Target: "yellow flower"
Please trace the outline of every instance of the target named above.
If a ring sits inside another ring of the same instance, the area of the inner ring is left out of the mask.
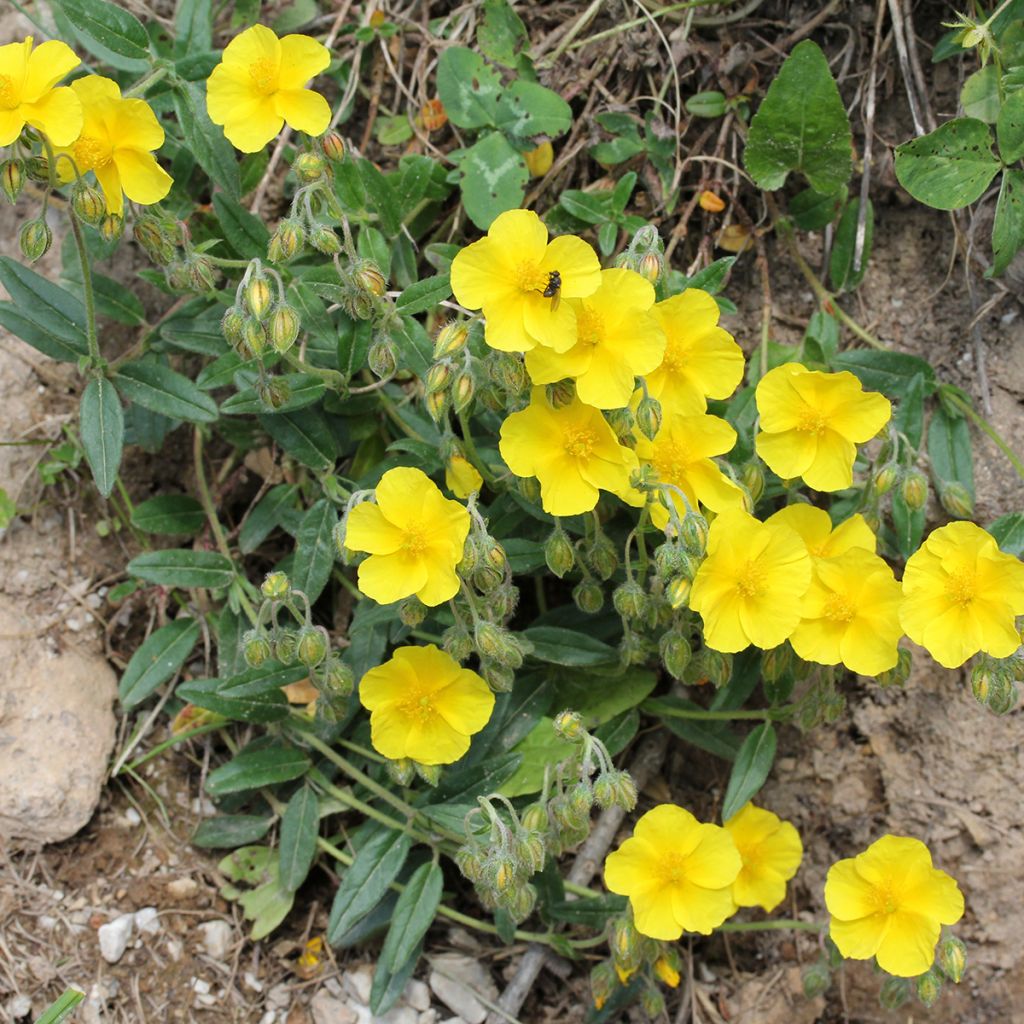
[[[772,649],[788,639],[800,621],[801,602],[811,583],[812,564],[804,543],[796,532],[786,525],[761,523],[743,510],[731,509],[718,515],[709,530],[706,557],[695,576],[689,603],[703,618],[706,646],[722,652],[737,652],[752,644],[763,649]]]
[[[490,226],[486,237],[464,248],[455,256],[451,269],[451,287],[458,302],[471,310],[482,309],[485,320],[485,341],[494,349],[521,353],[545,344],[559,353],[569,350],[577,341],[575,309],[567,299],[585,298],[595,292],[601,283],[600,265],[593,249],[578,237],[563,235],[548,241],[547,228],[535,212],[526,210],[511,210],[499,215]]]
[[[483,481],[481,475],[476,469],[464,456],[456,454],[451,457],[446,464],[445,477],[446,486],[456,497],[465,500],[471,493],[480,491]]]
[[[724,399],[730,396],[742,379],[744,367],[743,353],[731,335],[718,325],[719,309],[713,297],[699,289],[688,289],[680,294],[656,304],[652,311],[665,333],[667,342],[662,362],[647,378],[648,392],[668,409],[684,414],[696,414],[706,411],[707,398]]]
[[[812,559],[829,558],[842,554],[855,547],[872,552],[876,551],[877,539],[867,522],[861,514],[855,513],[834,528],[829,514],[823,509],[804,503],[794,503],[776,512],[765,521],[769,525],[781,523],[790,527],[798,533],[805,544]]]
[[[720,418],[704,414],[690,415],[670,414],[663,419],[661,427],[652,442],[637,431],[636,453],[641,463],[653,466],[661,483],[672,485],[681,490],[695,511],[700,503],[715,512],[744,507],[743,491],[722,472],[711,457],[724,454],[733,448],[737,435],[732,426]],[[668,509],[659,501],[651,501],[651,522],[663,530],[669,519]],[[669,496],[681,517],[687,513],[680,494],[670,491]]]
[[[239,150],[246,153],[260,150],[280,132],[284,122],[294,130],[318,137],[330,124],[331,110],[324,96],[305,87],[310,80],[328,67],[331,56],[327,48],[310,36],[294,34],[279,39],[272,30],[262,25],[255,25],[236,36],[224,50],[221,63],[214,68],[207,82],[207,106],[210,118],[216,124],[223,126],[226,137]]]
[[[700,822],[685,809],[671,804],[662,804],[643,815],[635,826],[633,836],[607,857],[604,865],[605,883],[611,892],[629,897],[637,930],[644,935],[661,940],[676,940],[685,931],[708,935],[735,911],[730,889],[741,869],[740,856],[728,832],[720,826]]]
[[[600,409],[625,408],[633,393],[636,376],[648,373],[661,362],[665,347],[665,334],[649,311],[654,304],[655,294],[653,286],[636,272],[626,269],[602,270],[600,287],[585,299],[569,300],[576,313],[577,343],[563,354],[541,345],[530,350],[525,355],[526,367],[534,384],[548,384],[567,378],[575,378],[577,395],[584,403]]]
[[[9,146],[19,137],[26,124],[40,131],[56,146],[67,146],[77,138],[82,128],[83,115],[80,100],[68,87],[55,87],[57,82],[81,62],[66,43],[56,40],[44,42],[33,50],[33,37],[28,36],[21,42],[0,46],[0,146]]]
[[[831,915],[830,936],[844,958],[864,960],[876,956],[879,967],[898,977],[916,977],[931,968],[942,925],[954,925],[964,913],[964,899],[954,879],[932,865],[931,855],[925,844],[914,838],[885,835],[856,857],[839,861],[829,869],[824,892],[827,909]]]
[[[1000,551],[994,539],[977,525],[965,521],[952,523],[933,531],[907,563],[902,584],[903,598],[899,620],[910,639],[924,647],[943,666],[955,669],[980,650],[998,659],[1010,656],[1022,642],[1014,618],[1024,613],[1024,568],[1019,559]]]
[[[801,477],[808,486],[820,491],[840,491],[852,484],[856,444],[868,441],[889,421],[891,404],[881,393],[863,391],[860,381],[850,372],[827,373],[808,370],[799,363],[787,363],[768,372],[758,384],[755,394],[761,429],[755,440],[757,453],[775,473],[784,479]]]
[[[614,432],[598,410],[575,399],[566,406],[556,409],[547,401],[543,388],[534,388],[528,408],[508,416],[501,427],[499,449],[507,465],[516,476],[539,478],[543,510],[553,515],[566,516],[590,511],[596,506],[601,488],[621,495],[628,490],[630,474],[637,468],[637,454],[619,444]]]
[[[733,840],[742,860],[742,868],[732,887],[732,897],[738,907],[759,906],[767,912],[773,910],[785,898],[786,884],[796,874],[803,856],[802,842],[796,829],[790,822],[782,820],[773,813],[748,803],[723,824]]]
[[[360,702],[371,714],[371,742],[379,753],[391,760],[407,758],[426,765],[450,764],[462,757],[469,748],[472,736],[484,728],[490,718],[494,704],[494,695],[479,674],[461,667],[450,655],[433,645],[398,647],[389,661],[366,672],[359,685]]]
[[[375,490],[376,504],[365,502],[350,510],[346,524],[345,545],[350,550],[371,553],[359,566],[358,583],[362,592],[381,604],[387,604],[415,594],[427,607],[439,605],[453,597],[460,587],[455,567],[461,561],[470,526],[469,512],[457,502],[444,498],[437,486],[421,471],[415,468],[399,467],[385,472]]]
[[[862,548],[852,548],[843,554],[815,560],[813,580],[802,604],[801,621],[790,638],[793,649],[801,659],[827,665],[843,664],[852,671],[866,676],[875,676],[894,667],[898,660],[897,644],[903,633],[899,619],[901,589],[887,563],[877,555]]]
[[[60,147],[57,151],[71,156],[81,175],[93,171],[106,199],[107,213],[123,214],[124,196],[140,205],[151,205],[164,199],[173,184],[172,178],[160,167],[152,153],[164,143],[164,132],[150,106],[141,99],[123,99],[117,82],[98,76],[89,76],[74,81],[70,87],[80,102],[84,117],[80,134],[71,146]],[[66,160],[58,159],[55,167],[62,181],[70,181],[75,174]]]

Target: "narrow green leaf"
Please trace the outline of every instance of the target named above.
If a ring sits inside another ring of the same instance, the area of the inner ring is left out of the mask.
[[[919,548],[923,537],[926,515],[926,508],[911,509],[897,490],[892,499],[892,513],[893,535],[897,551],[902,558],[907,559]]]
[[[211,796],[221,796],[285,782],[301,777],[312,765],[306,754],[295,748],[276,745],[243,750],[227,763],[213,770],[207,778],[206,789]]]
[[[79,359],[88,355],[87,341],[83,333],[78,340],[70,341],[59,337],[25,314],[12,303],[6,300],[0,302],[0,326],[48,357],[61,362],[77,363]]]
[[[579,666],[607,664],[618,660],[618,653],[614,648],[584,633],[559,627],[547,626],[535,626],[524,631],[523,635],[533,646],[532,657],[540,661],[567,666]]]
[[[432,309],[451,295],[450,278],[448,272],[420,280],[405,289],[395,302],[396,312],[402,315],[414,315]]]
[[[883,393],[891,398],[897,398],[904,394],[916,376],[921,375],[924,381],[926,394],[933,393],[936,386],[934,369],[927,361],[917,356],[896,352],[859,349],[840,352],[830,361],[833,370],[848,370],[857,376],[865,388]]]
[[[290,799],[282,817],[279,848],[280,860],[280,881],[287,891],[294,892],[302,885],[308,874],[316,853],[316,842],[319,830],[319,804],[317,796],[311,787],[303,785]]]
[[[309,468],[320,471],[332,469],[338,453],[334,432],[322,413],[315,408],[308,407],[291,413],[263,415],[259,417],[260,424],[275,441],[287,452]]]
[[[766,780],[774,762],[777,744],[777,738],[773,725],[768,721],[754,728],[744,741],[736,757],[722,806],[722,820],[727,821],[758,793]]]
[[[48,332],[78,355],[88,355],[85,327],[86,318],[84,305],[72,294],[7,256],[0,256],[0,282],[9,293],[18,314],[44,331]],[[29,338],[24,338],[31,344],[36,344]],[[19,332],[12,326],[11,331]]]
[[[113,384],[106,377],[94,377],[88,383],[83,393],[80,405],[80,430],[82,446],[91,469],[97,488],[103,497],[109,497],[116,481],[122,455],[124,436],[124,415],[120,400]]]
[[[119,683],[119,696],[123,707],[128,710],[137,706],[179,670],[192,651],[200,635],[200,626],[194,618],[181,617],[155,631],[138,649],[132,657]]]
[[[175,696],[196,706],[213,712],[231,720],[264,724],[283,720],[289,716],[289,703],[280,687],[267,688],[266,680],[259,678],[241,682],[213,678],[190,680],[176,687]],[[290,681],[297,681],[308,676],[308,670],[298,671],[292,666]]]
[[[124,7],[104,0],[60,0],[59,6],[77,31],[84,45],[93,53],[119,69],[136,71],[145,69],[148,65],[150,56],[148,35],[142,23]]]
[[[928,454],[933,475],[939,484],[954,482],[961,484],[967,491],[973,503],[975,496],[973,457],[969,427],[966,418],[950,416],[941,405],[934,410],[928,429]]]
[[[849,291],[858,287],[863,280],[866,273],[872,249],[874,226],[874,209],[871,200],[867,200],[863,243],[860,265],[855,268],[856,242],[860,203],[858,199],[847,204],[840,220],[835,236],[829,264],[829,275],[833,288],[837,291]]]
[[[1024,554],[1024,513],[1020,512],[1006,514],[993,522],[988,528],[988,532],[995,538],[1001,550],[1009,554],[1020,557]]]
[[[397,198],[388,180],[374,164],[364,159],[359,159],[356,164],[372,209],[377,213],[383,233],[390,237],[397,235],[401,229],[401,212]]]
[[[212,19],[213,5],[207,0],[178,0],[175,15],[175,53],[181,55],[209,50],[212,44]]]
[[[211,397],[203,392],[188,378],[161,363],[149,361],[138,361],[125,364],[116,375],[115,379],[118,389],[126,399],[167,417],[195,423],[213,423],[218,417],[217,405]]]
[[[240,179],[238,163],[233,148],[224,136],[223,129],[210,121],[206,108],[206,92],[204,82],[187,82],[180,85],[173,93],[175,109],[186,145],[199,164],[212,180],[236,200],[240,193]]]
[[[243,523],[238,536],[239,548],[243,554],[249,554],[256,550],[275,528],[280,525],[283,512],[293,506],[298,489],[295,484],[279,484],[272,488],[249,513]]]
[[[248,814],[229,815],[225,814],[202,821],[197,827],[191,841],[195,846],[206,849],[234,848],[256,842],[268,832],[275,819],[271,816]]]
[[[185,588],[216,588],[229,586],[235,575],[234,565],[225,556],[213,551],[182,549],[166,549],[141,554],[128,563],[126,569],[129,574],[162,586]]]
[[[1000,189],[992,231],[993,262],[992,275],[997,276],[1003,273],[1017,254],[1024,246],[1024,174],[1021,170],[1008,168],[1004,171]]]
[[[200,503],[189,495],[178,494],[156,496],[135,506],[131,515],[131,522],[137,528],[147,533],[173,535],[191,535],[197,533],[206,522],[206,515]]]
[[[265,258],[270,237],[264,222],[244,208],[231,196],[221,193],[216,193],[213,198],[213,205],[219,223],[227,240],[238,255],[244,258]]]
[[[293,586],[305,594],[310,602],[315,602],[322,592],[329,579],[335,559],[333,531],[338,521],[337,510],[328,499],[319,499],[305,514],[296,536],[296,552],[291,575]]]
[[[316,403],[323,395],[326,389],[323,379],[313,374],[299,372],[281,375],[279,379],[283,381],[289,389],[288,399],[275,411],[281,413],[294,411]],[[272,412],[270,408],[259,396],[254,387],[248,387],[224,401],[220,408],[221,415],[251,415]]]

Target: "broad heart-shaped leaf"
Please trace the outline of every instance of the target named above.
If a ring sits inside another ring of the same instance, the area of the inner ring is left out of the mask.
[[[1024,246],[1024,172],[1014,168],[1006,168],[1003,174],[992,231],[993,263],[991,274],[996,276],[1003,273],[1015,256]]]
[[[319,499],[304,515],[296,537],[296,549],[291,576],[293,586],[304,593],[311,603],[317,600],[327,583],[335,560],[335,550],[333,540],[333,530],[338,521],[338,515],[333,504],[328,499]]]
[[[936,209],[951,210],[962,208],[981,197],[1000,168],[1000,163],[992,151],[992,139],[989,127],[982,121],[972,118],[957,118],[943,124],[933,132],[905,143],[896,149],[894,169],[898,181],[915,199]]]
[[[119,684],[119,696],[123,707],[128,711],[138,705],[178,671],[195,646],[200,634],[199,624],[194,618],[179,618],[155,631],[137,650],[129,662]]]
[[[751,731],[745,739],[735,760],[722,806],[722,820],[727,821],[758,793],[766,780],[774,762],[777,740],[773,724],[765,722]]]
[[[864,227],[864,237],[859,267],[855,268],[856,239],[860,205],[860,199],[847,203],[837,229],[829,263],[829,275],[833,288],[838,291],[854,290],[863,281],[871,254],[874,228],[874,214],[872,201],[868,198]]]
[[[990,124],[996,123],[1000,108],[999,86],[998,82],[1000,73],[995,64],[989,64],[969,76],[962,87],[960,97],[961,105],[966,116],[976,118]]]
[[[1024,89],[1017,89],[1007,94],[1000,110],[996,125],[997,138],[1000,155],[1004,163],[1008,166],[1019,160],[1024,154]]]
[[[834,193],[845,185],[851,174],[852,137],[848,117],[825,55],[813,41],[805,40],[797,45],[781,67],[751,123],[743,160],[757,186],[770,191],[782,187],[790,170],[802,172],[813,189],[820,193]]]
[[[244,749],[229,762],[213,770],[207,778],[206,789],[211,796],[220,796],[290,781],[304,775],[311,765],[310,758],[299,749],[280,745]]]
[[[232,562],[223,555],[213,551],[182,549],[166,549],[141,554],[129,562],[126,568],[129,574],[162,586],[185,588],[216,588],[229,586],[236,574]]]
[[[86,317],[84,305],[72,294],[7,256],[0,256],[0,282],[10,294],[13,304],[10,308],[4,302],[4,326],[52,358],[72,362],[89,352],[85,333]],[[45,335],[52,335],[52,345],[48,347],[33,332],[23,332],[17,325],[19,319],[32,325]]]
[[[478,25],[476,42],[479,49],[485,56],[507,67],[514,67],[521,51],[529,46],[529,37],[524,23],[507,0],[484,0],[482,18]]]
[[[195,423],[209,423],[215,421],[218,416],[217,405],[211,397],[203,392],[188,378],[162,363],[141,360],[124,364],[115,378],[118,389],[126,399],[169,418],[184,420]]]
[[[316,845],[319,829],[319,805],[317,795],[310,786],[304,784],[290,799],[282,817],[279,848],[281,885],[288,891],[293,892],[299,888],[306,879],[316,853]]]
[[[131,514],[131,524],[146,533],[172,535],[191,535],[197,533],[206,522],[206,515],[201,505],[196,499],[184,494],[169,494],[157,496],[135,506]]]
[[[239,169],[234,150],[224,135],[222,128],[214,125],[207,114],[205,84],[197,82],[181,83],[173,92],[175,108],[186,146],[195,159],[210,178],[232,197],[238,199],[241,187]]]
[[[463,155],[459,166],[460,182],[465,209],[473,223],[482,230],[486,230],[498,215],[521,204],[529,174],[523,157],[500,132],[492,132],[483,136]]]
[[[501,80],[496,70],[486,63],[483,58],[471,50],[463,47],[449,47],[439,57],[437,73],[437,87],[438,95],[452,123],[461,128],[480,128],[495,124],[499,94],[501,90]]]
[[[94,377],[87,385],[83,393],[80,405],[80,430],[82,445],[98,490],[105,497],[109,496],[116,481],[122,454],[124,434],[124,417],[121,403],[113,384],[106,377]]]
[[[833,221],[846,198],[846,188],[827,194],[822,194],[809,187],[795,195],[789,202],[787,211],[799,228],[809,231],[821,230]]]
[[[572,111],[568,104],[557,93],[539,84],[518,78],[506,89],[502,90],[497,107],[496,126],[503,131],[518,138],[528,138],[540,135],[556,137],[568,131],[572,122]]]
[[[149,39],[143,24],[122,5],[102,0],[60,0],[59,6],[73,26],[86,49],[120,70],[138,71],[147,69],[149,59]]]

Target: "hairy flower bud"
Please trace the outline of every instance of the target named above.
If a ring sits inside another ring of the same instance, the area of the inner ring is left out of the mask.
[[[466,345],[469,334],[468,324],[458,321],[450,321],[440,329],[435,339],[433,355],[435,360],[440,360],[454,355],[462,350]]]
[[[703,648],[695,657],[691,665],[689,674],[695,682],[710,683],[718,690],[730,680],[732,669],[732,656],[709,648]]]
[[[246,307],[254,318],[261,322],[268,312],[273,301],[273,294],[271,286],[268,280],[262,276],[253,275],[246,285],[243,291],[243,297]]]
[[[957,518],[964,519],[971,519],[974,515],[974,501],[966,487],[957,481],[951,481],[943,484],[939,489],[939,500],[946,512]]]
[[[107,242],[112,242],[118,240],[122,236],[124,228],[124,218],[117,214],[109,213],[105,215],[100,224],[99,229],[101,237]]]
[[[308,238],[309,243],[314,249],[322,254],[331,256],[341,252],[342,245],[335,231],[326,225],[318,224],[311,228]]]
[[[596,1009],[600,1011],[615,990],[618,983],[615,971],[611,963],[607,961],[602,961],[593,967],[590,973],[590,984],[592,1000]]]
[[[627,581],[616,588],[612,596],[614,609],[627,621],[633,621],[641,619],[647,610],[648,598],[644,588],[634,581]]]
[[[318,682],[321,690],[330,700],[341,700],[349,697],[353,692],[355,680],[353,670],[334,652],[330,653],[322,675]]]
[[[802,982],[804,994],[809,999],[814,999],[826,992],[831,985],[832,977],[828,965],[823,959],[819,959],[803,971]]]
[[[298,155],[292,167],[301,183],[310,184],[318,180],[323,176],[325,167],[323,159],[315,153],[308,152]]]
[[[275,376],[267,378],[260,378],[254,383],[254,388],[260,401],[270,409],[279,410],[287,403],[291,396],[291,386],[285,378]]]
[[[556,527],[546,542],[544,551],[546,564],[551,572],[559,578],[563,578],[573,567],[575,562],[573,547],[567,536],[560,527]]]
[[[465,661],[473,651],[473,640],[469,633],[463,627],[456,625],[445,630],[442,641],[442,647],[454,659],[459,662]]]
[[[475,381],[473,376],[469,371],[463,370],[456,377],[452,389],[452,396],[453,408],[456,414],[460,415],[468,409],[472,402],[475,392]]]
[[[291,665],[295,661],[297,649],[297,637],[295,631],[286,629],[278,632],[274,637],[273,650],[275,659],[285,665]]]
[[[904,478],[900,487],[900,494],[907,507],[914,511],[924,508],[928,495],[928,481],[925,475],[918,470],[911,470]]]
[[[399,610],[399,616],[403,624],[411,628],[415,628],[422,624],[427,614],[427,607],[414,595],[402,601]]]
[[[624,771],[603,772],[596,780],[593,788],[594,802],[603,810],[613,806],[618,806],[629,812],[635,807],[638,795],[636,785],[631,775]]]
[[[590,577],[584,579],[572,590],[572,597],[579,609],[589,614],[595,614],[602,608],[604,601],[604,596],[601,586]]]
[[[546,395],[549,402],[554,409],[559,409],[569,405],[574,399],[576,394],[574,381],[569,380],[565,380],[546,385]]]
[[[763,494],[765,486],[765,475],[760,463],[755,461],[744,463],[740,475],[742,484],[750,496],[753,506],[758,502]]]
[[[763,652],[761,660],[761,674],[770,683],[778,682],[789,670],[792,662],[792,651],[788,643],[784,643],[776,647]]]
[[[269,328],[269,332],[271,343],[276,351],[283,353],[290,349],[298,337],[301,326],[301,320],[299,314],[292,306],[283,303],[278,305],[271,317]]]
[[[474,843],[467,843],[457,848],[454,858],[456,865],[467,880],[475,884],[483,880],[484,876],[486,851],[478,844]],[[412,770],[410,762],[410,778]]]
[[[612,922],[609,944],[616,969],[627,974],[633,973],[641,964],[641,937],[631,920],[625,917],[619,917]]]
[[[93,226],[99,225],[106,213],[106,203],[101,193],[96,189],[79,181],[72,191],[71,202],[75,215],[83,222]]]
[[[926,1009],[930,1009],[938,1000],[941,994],[943,982],[941,972],[934,967],[931,970],[917,977],[915,984],[916,993],[919,1000]]]
[[[482,659],[479,672],[493,692],[500,693],[511,692],[515,682],[515,670],[511,667],[489,659]]]
[[[882,497],[887,493],[895,486],[899,479],[899,472],[898,468],[895,464],[889,463],[883,467],[877,472],[872,481],[871,486],[873,494],[877,497]]]
[[[665,597],[673,610],[680,610],[688,605],[692,586],[692,581],[684,576],[678,576],[671,580],[665,590]]]
[[[243,634],[241,641],[243,657],[249,667],[256,668],[272,657],[272,650],[270,640],[264,632],[256,630],[249,630]]]
[[[354,279],[357,286],[365,292],[375,297],[383,297],[387,290],[386,280],[378,267],[370,261],[366,261],[354,272]]]
[[[702,556],[706,549],[709,525],[705,517],[695,512],[691,512],[684,517],[681,524],[680,539],[689,552],[698,557]]]
[[[619,566],[618,551],[613,541],[606,535],[602,533],[597,536],[586,553],[589,562],[596,574],[603,580],[609,580]]]
[[[909,999],[911,994],[910,980],[900,977],[890,976],[885,979],[879,992],[879,1002],[882,1008],[892,1010],[901,1008]]]
[[[6,159],[0,166],[0,188],[9,202],[14,203],[17,199],[24,187],[26,178],[24,162],[19,159]]]
[[[645,437],[649,440],[653,440],[660,429],[662,421],[662,410],[661,403],[646,394],[640,401],[637,408],[635,418],[636,424]]]
[[[333,162],[340,163],[345,159],[346,151],[345,143],[340,134],[332,130],[323,135],[320,140],[320,145],[323,152],[326,157]]]
[[[452,367],[448,360],[431,364],[424,377],[424,389],[428,395],[446,388],[452,377]]]
[[[971,681],[972,691],[977,701],[986,706],[995,714],[1002,715],[1012,710],[1017,703],[1017,690],[1012,671],[1004,662],[998,662],[988,658],[983,658],[972,668]]]
[[[692,648],[686,636],[674,630],[665,632],[660,641],[659,648],[662,662],[666,670],[674,679],[682,680],[692,657]]]
[[[531,833],[542,834],[547,831],[549,824],[547,806],[543,803],[536,803],[526,807],[521,816],[521,822],[524,829]]]
[[[959,984],[966,969],[967,963],[967,951],[966,946],[960,939],[953,936],[948,936],[941,941],[938,948],[937,962],[944,975],[955,984]]]
[[[397,356],[394,343],[386,334],[378,334],[370,345],[367,358],[371,372],[380,379],[388,378],[394,375],[397,367]]]
[[[280,222],[269,242],[267,256],[270,261],[276,263],[285,262],[296,254],[303,244],[305,237],[305,233],[302,223],[296,220],[286,219]]]
[[[563,710],[556,715],[553,721],[553,727],[555,732],[559,737],[568,741],[574,742],[581,738],[585,732],[582,721],[582,717],[577,711]]]
[[[285,572],[276,571],[268,574],[261,585],[261,591],[264,597],[274,600],[281,600],[289,596],[291,589],[290,579]]]
[[[636,264],[636,271],[649,282],[656,285],[663,272],[664,268],[664,258],[658,253],[652,251],[646,253],[640,257]]]
[[[435,423],[440,423],[445,417],[450,404],[448,391],[437,391],[425,395],[424,403],[429,414]]]
[[[428,785],[432,787],[436,787],[440,780],[443,766],[439,765],[431,765],[420,762],[414,762],[415,771],[417,776]]]
[[[475,647],[482,657],[490,658],[504,667],[515,669],[522,665],[523,654],[513,634],[503,628],[492,623],[482,621],[477,624],[475,631]]]
[[[42,217],[28,221],[23,225],[19,234],[19,243],[22,254],[29,262],[36,262],[48,251],[52,243],[52,231]]]
[[[640,1006],[644,1013],[649,1020],[657,1020],[663,1017],[666,1006],[664,997],[659,989],[652,985],[646,985],[640,994]]]
[[[242,310],[236,306],[231,306],[224,314],[221,321],[221,331],[225,339],[233,349],[238,350],[246,343],[245,335],[246,317]]]
[[[412,782],[415,776],[415,766],[413,761],[407,757],[402,759],[389,760],[385,762],[385,770],[390,780],[397,786],[403,788],[408,787]],[[469,847],[460,847],[455,856],[456,863],[470,881],[476,881],[463,870],[459,855]]]
[[[323,630],[313,626],[305,626],[299,630],[297,637],[296,652],[299,661],[304,665],[311,668],[320,664],[326,656],[328,651],[328,644],[326,636]]]

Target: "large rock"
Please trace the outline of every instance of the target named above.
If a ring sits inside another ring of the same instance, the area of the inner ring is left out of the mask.
[[[99,799],[115,737],[116,723],[112,708],[117,690],[115,674],[104,658],[69,645],[55,650],[46,636],[37,635],[33,618],[25,617],[7,597],[0,597],[0,837],[32,844],[54,842],[70,838],[88,822]]]

